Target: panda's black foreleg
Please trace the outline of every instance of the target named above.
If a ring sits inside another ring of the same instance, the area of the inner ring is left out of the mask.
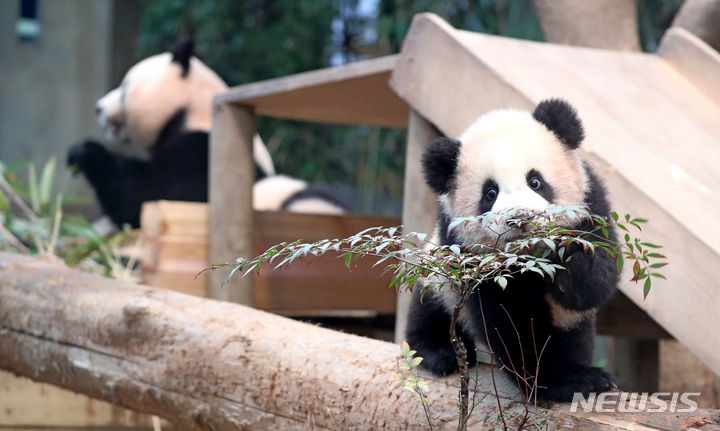
[[[616,291],[618,277],[615,262],[612,257],[603,250],[598,249],[593,253],[589,251],[585,253],[579,246],[572,246],[573,248],[566,270],[561,270],[557,272],[555,281],[552,285],[551,293],[554,300],[560,305],[570,310],[583,311],[598,307],[609,300]]]
[[[433,297],[432,292],[428,292],[421,303],[419,299],[419,294],[415,293],[409,312],[406,340],[411,348],[418,351],[418,356],[423,357],[421,366],[437,375],[446,375],[458,371],[457,357],[450,341],[450,331],[451,319],[448,313],[438,299]],[[461,328],[458,328],[461,334],[461,338],[466,347],[468,364],[473,365],[476,361],[476,354],[473,344]]]
[[[540,398],[555,401],[572,401],[576,394],[582,394],[585,399],[592,393],[598,394],[616,389],[616,377],[600,368],[595,367],[576,365],[564,367],[562,373],[540,378],[539,384],[540,386],[538,394]]]
[[[126,223],[138,228],[140,220],[140,210],[147,187],[146,174],[148,163],[142,160],[110,152],[101,144],[91,140],[87,140],[70,148],[67,157],[67,164],[76,169],[84,175],[93,188],[104,213],[119,227]]]
[[[590,392],[599,393],[605,392],[616,387],[616,380],[613,375],[599,368],[590,366],[593,354],[595,320],[591,316],[573,328],[568,330],[555,328],[551,330],[545,351],[540,359],[539,370],[537,376],[538,396],[543,399],[557,401],[571,401],[576,393],[580,393],[586,398]]]

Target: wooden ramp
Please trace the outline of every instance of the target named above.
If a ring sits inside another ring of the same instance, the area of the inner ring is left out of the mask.
[[[654,280],[653,290],[645,301],[642,297],[642,286],[623,281],[620,289],[675,337],[689,348],[716,373],[720,372],[720,193],[720,55],[683,30],[673,28],[666,34],[657,55],[598,50],[515,40],[456,30],[433,14],[416,15],[391,78],[391,86],[419,114],[448,136],[457,136],[478,116],[490,110],[509,107],[530,110],[543,98],[563,97],[577,107],[586,129],[587,138],[583,146],[586,156],[607,181],[613,209],[650,219],[644,234],[648,240],[663,244],[670,263],[664,272],[669,281]]]

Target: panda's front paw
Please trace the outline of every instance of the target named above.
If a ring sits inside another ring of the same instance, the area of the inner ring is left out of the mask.
[[[567,369],[562,373],[542,383],[545,387],[540,389],[539,394],[546,399],[556,401],[572,401],[575,394],[580,393],[586,398],[592,393],[597,394],[617,389],[617,382],[615,376],[599,368],[593,367],[579,366],[575,368]]]
[[[84,171],[95,164],[107,154],[107,150],[100,144],[91,140],[86,140],[73,146],[68,150],[66,164],[76,173],[79,171]]]

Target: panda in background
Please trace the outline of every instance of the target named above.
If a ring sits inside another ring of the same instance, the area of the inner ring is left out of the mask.
[[[455,244],[465,246],[497,240],[497,233],[491,232],[492,226],[502,226],[506,232],[499,239],[500,244],[521,237],[524,232],[513,225],[508,214],[503,215],[502,210],[521,207],[542,211],[550,205],[584,205],[593,214],[608,216],[610,211],[603,184],[576,151],[584,137],[582,125],[573,107],[561,100],[553,99],[541,102],[532,113],[513,110],[497,110],[482,116],[456,140],[444,138],[434,141],[424,153],[422,163],[427,183],[438,196],[440,207],[437,240],[446,245]],[[514,275],[504,290],[495,283],[485,283],[467,300],[458,320],[458,327],[471,359],[475,361],[475,349],[486,345],[486,333],[497,363],[523,374],[523,365],[529,376],[534,376],[537,363],[535,355],[548,341],[540,360],[538,378],[538,397],[549,400],[569,401],[575,393],[603,392],[615,388],[615,377],[601,369],[590,366],[592,360],[596,309],[614,295],[618,281],[615,262],[606,252],[584,253],[581,247],[572,246],[568,251],[567,271],[558,271],[554,282],[531,272]],[[457,361],[449,339],[450,315],[459,297],[447,287],[439,291],[430,289],[420,303],[418,289],[408,317],[407,342],[425,359],[421,364],[434,373],[443,375],[457,371]],[[453,230],[448,237],[448,225],[453,218],[476,216],[490,211],[501,213],[489,225]],[[589,221],[573,227],[583,231],[593,230]]]
[[[212,97],[228,88],[218,75],[193,55],[194,45],[190,38],[177,45],[173,52],[156,55],[140,61],[127,72],[120,86],[98,100],[95,111],[107,140],[112,143],[127,143],[148,153],[147,160],[111,152],[102,144],[89,140],[76,145],[68,151],[67,164],[84,175],[94,189],[103,211],[118,228],[126,223],[137,228],[140,223],[140,211],[143,202],[161,199],[204,202],[208,199],[209,132],[211,128]],[[272,158],[257,133],[253,140],[256,180],[275,175]],[[284,177],[274,181],[276,188],[290,197],[297,195],[297,187],[290,190],[280,188],[287,182]],[[283,201],[276,206],[267,209],[282,209]],[[305,190],[313,190],[305,182]],[[322,195],[316,195],[314,199],[322,199]],[[349,207],[342,205],[343,212]]]

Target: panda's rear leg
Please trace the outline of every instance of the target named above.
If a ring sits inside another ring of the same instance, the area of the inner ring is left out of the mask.
[[[543,399],[555,401],[572,401],[575,394],[580,392],[586,399],[591,392],[597,394],[617,389],[617,382],[615,376],[599,368],[579,365],[564,367],[562,371],[557,372],[549,376],[542,376],[542,370],[539,381],[538,395]]]

